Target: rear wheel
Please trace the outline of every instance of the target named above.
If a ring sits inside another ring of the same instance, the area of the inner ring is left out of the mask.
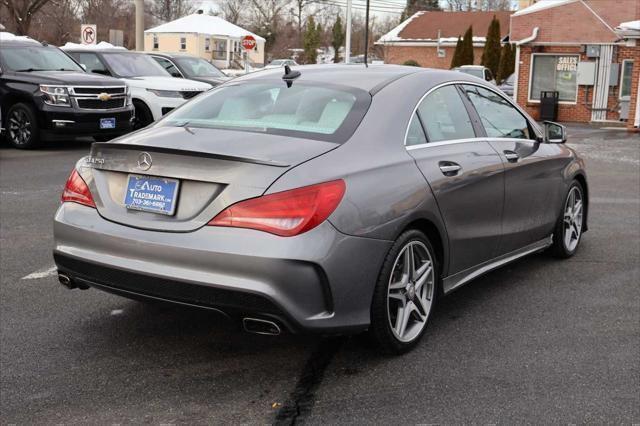
[[[579,182],[574,181],[570,187],[566,196],[562,214],[558,219],[554,233],[553,242],[551,249],[551,253],[555,256],[561,258],[568,258],[574,255],[577,250],[581,239],[583,226],[584,202],[584,192],[582,187]]]
[[[395,242],[386,258],[377,283],[372,304],[370,334],[383,352],[394,354],[406,352],[416,345],[424,333],[432,309],[435,303],[438,268],[434,251],[428,239],[421,231],[409,230],[401,235]]]
[[[133,122],[133,130],[137,130],[145,127],[150,124],[154,121],[152,113],[145,103],[138,100],[133,101],[135,112],[135,116]]]
[[[40,142],[38,126],[35,113],[30,105],[23,103],[18,103],[11,107],[8,112],[6,119],[6,138],[15,148],[22,149],[32,149],[37,147]]]

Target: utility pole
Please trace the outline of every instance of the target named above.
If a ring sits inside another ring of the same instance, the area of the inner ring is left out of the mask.
[[[137,51],[144,51],[144,0],[135,0],[135,47]]]
[[[346,19],[346,32],[345,55],[345,63],[349,64],[350,60],[351,38],[351,10],[352,0],[347,0]]]
[[[365,28],[364,55],[364,63],[365,67],[368,67],[368,56],[369,28],[369,9],[370,1],[366,0]]]

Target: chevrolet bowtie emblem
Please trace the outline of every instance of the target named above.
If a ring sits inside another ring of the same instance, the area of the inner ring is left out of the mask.
[[[107,101],[111,99],[111,95],[103,92],[98,95],[98,99],[100,99],[102,101]]]

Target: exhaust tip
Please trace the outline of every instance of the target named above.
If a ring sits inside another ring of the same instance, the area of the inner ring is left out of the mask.
[[[267,320],[254,318],[243,318],[242,322],[244,330],[247,332],[255,334],[276,336],[281,334],[281,329],[275,322]]]
[[[68,289],[72,289],[76,288],[76,286],[68,275],[59,272],[58,276],[59,282]]]

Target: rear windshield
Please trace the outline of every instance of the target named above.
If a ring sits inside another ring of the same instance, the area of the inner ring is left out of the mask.
[[[346,141],[355,130],[369,107],[371,97],[367,91],[344,86],[295,82],[288,88],[286,82],[276,81],[245,82],[225,85],[193,100],[169,115],[160,122],[160,126],[181,126],[226,129],[276,134],[341,143]]]

